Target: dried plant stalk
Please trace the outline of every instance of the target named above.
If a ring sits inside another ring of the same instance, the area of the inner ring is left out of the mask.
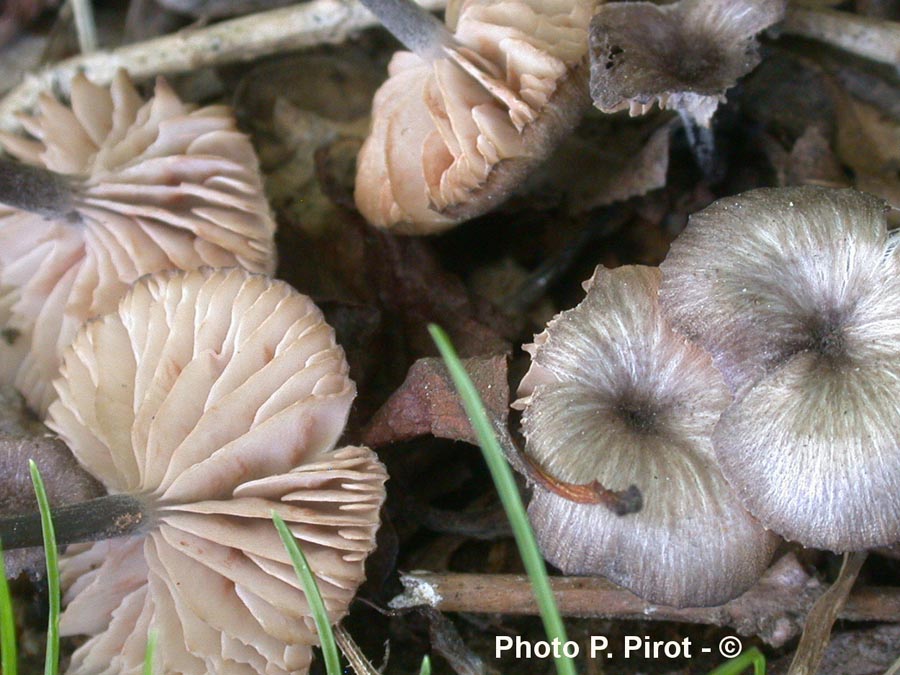
[[[68,96],[70,84],[76,74],[83,73],[96,84],[107,85],[119,69],[126,69],[136,80],[165,73],[189,72],[203,67],[251,60],[268,55],[323,44],[341,43],[351,34],[377,24],[376,19],[360,4],[343,0],[312,0],[293,6],[269,11],[215,24],[200,30],[185,30],[148,41],[124,46],[115,50],[94,52],[62,61],[26,79],[0,102],[0,130],[17,133],[22,127],[15,115],[33,108],[42,92],[50,90]],[[431,10],[443,9],[446,0],[416,0],[425,8]]]
[[[745,635],[756,635],[773,646],[781,646],[800,633],[804,616],[826,589],[810,579],[793,556],[786,556],[774,564],[760,582],[743,595],[719,607],[678,609],[649,603],[604,579],[595,577],[551,577],[551,585],[562,615],[570,617],[665,621],[728,626]],[[519,575],[446,573],[417,571],[402,575],[405,592],[391,601],[391,606],[397,608],[427,605],[445,612],[459,612],[534,615],[537,611],[527,578]],[[864,587],[853,592],[838,615],[842,620],[888,622],[900,621],[900,591],[886,587]]]

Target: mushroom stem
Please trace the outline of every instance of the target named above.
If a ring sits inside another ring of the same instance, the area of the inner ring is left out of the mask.
[[[525,280],[509,295],[501,303],[506,313],[513,314],[524,313],[546,295],[547,291],[558,279],[571,270],[573,265],[589,244],[599,239],[609,236],[625,223],[631,214],[631,210],[625,208],[620,204],[614,204],[591,213],[589,223],[559,250],[531,272]]]
[[[439,19],[415,3],[408,0],[360,0],[360,2],[374,14],[386,29],[408,49],[428,62],[445,55],[445,48],[455,46],[456,40]]]
[[[683,110],[678,110],[683,125],[690,150],[698,166],[706,179],[713,183],[717,182],[722,178],[724,168],[716,150],[715,136],[711,124],[707,127],[701,124],[689,113]]]
[[[80,50],[83,55],[94,51],[98,48],[98,41],[96,25],[91,0],[72,0],[71,4],[74,16],[77,36]]]
[[[0,203],[49,218],[60,218],[71,221],[79,219],[74,207],[72,180],[68,177],[39,167],[24,164],[5,159],[0,159]]]
[[[546,470],[520,449],[503,423],[495,421],[493,425],[505,457],[512,467],[529,481],[570,501],[585,504],[601,504],[617,515],[621,516],[639,512],[643,506],[643,497],[638,487],[632,484],[624,491],[612,491],[596,480],[586,484],[573,484],[562,481],[550,475]]]
[[[63,545],[107,539],[137,533],[146,527],[150,520],[143,505],[135,496],[118,494],[64,506],[51,510],[51,516],[55,526],[58,544]],[[6,550],[41,546],[43,542],[40,514],[33,513],[0,519],[0,537]]]
[[[643,497],[638,487],[632,484],[624,491],[613,491],[603,485],[597,480],[583,484],[574,484],[563,481],[552,476],[542,467],[530,457],[523,455],[530,469],[528,477],[540,486],[569,501],[582,504],[599,504],[604,506],[616,515],[621,516],[639,512],[643,506]]]

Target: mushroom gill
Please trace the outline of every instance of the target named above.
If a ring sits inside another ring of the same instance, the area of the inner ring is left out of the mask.
[[[740,594],[760,577],[772,556],[776,540],[741,505],[716,466],[711,440],[712,429],[732,397],[707,353],[676,335],[662,317],[658,302],[659,273],[657,269],[633,266],[607,270],[600,267],[585,285],[587,296],[578,306],[555,317],[529,347],[533,363],[519,390],[527,455],[556,480],[572,484],[598,483],[615,491],[635,484],[644,499],[641,511],[620,517],[602,505],[575,503],[537,485],[528,510],[545,557],[568,574],[600,574],[653,602],[677,606],[719,605]]]
[[[534,0],[464,0],[448,11],[448,30],[431,29],[432,39],[424,45],[421,36],[397,36],[418,53],[398,52],[391,60],[388,79],[377,92],[373,104],[371,133],[359,153],[355,197],[358,208],[371,223],[406,234],[436,233],[492,209],[509,196],[530,169],[549,154],[559,139],[571,130],[587,106],[587,28],[595,0],[566,0],[550,3]],[[366,3],[377,15],[387,0],[370,0]]]
[[[306,671],[317,636],[307,601],[270,517],[274,510],[287,523],[311,563],[332,622],[342,617],[364,576],[364,561],[374,546],[386,474],[373,452],[364,447],[333,448],[342,432],[355,391],[343,353],[313,302],[281,282],[236,270],[160,274],[142,280],[123,299],[117,311],[85,324],[66,353],[48,423],[68,443],[77,459],[113,493],[133,494],[142,502],[146,522],[140,534],[70,547],[61,565],[66,608],[61,621],[62,634],[89,636],[73,655],[69,673],[140,673],[149,629],[158,632],[157,660],[161,672],[185,674],[226,673],[294,673]]]
[[[886,231],[885,204],[875,197],[851,190],[799,187],[755,190],[719,201],[693,216],[662,266],[661,304],[675,327],[709,350],[736,397],[715,429],[714,442],[721,469],[749,510],[767,526],[785,537],[813,547],[845,551],[892,544],[900,539],[900,432],[900,267],[895,238]]]
[[[199,108],[183,103],[162,79],[157,80],[154,97],[145,103],[122,71],[107,90],[78,75],[73,81],[70,108],[48,95],[41,97],[38,114],[21,120],[33,139],[1,134],[0,144],[25,164],[3,161],[3,201],[17,208],[0,208],[0,305],[11,307],[1,329],[28,337],[28,351],[15,379],[31,406],[43,414],[53,397],[50,383],[58,372],[59,356],[84,320],[111,310],[131,283],[143,275],[167,269],[194,269],[203,266],[242,266],[251,271],[269,273],[275,268],[274,225],[263,192],[256,158],[248,139],[238,131],[232,114],[223,105]]]

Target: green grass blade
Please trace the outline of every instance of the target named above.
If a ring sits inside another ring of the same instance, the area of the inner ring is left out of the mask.
[[[273,512],[272,517],[284,545],[288,552],[293,564],[295,572],[303,587],[312,612],[319,636],[324,659],[328,675],[342,675],[339,657],[334,635],[318,585],[305,557],[294,537],[283,520],[278,514]]]
[[[428,328],[447,366],[481,446],[487,464],[510,523],[541,614],[545,631],[549,640],[558,639],[561,645],[567,641],[565,629],[552,592],[544,561],[540,553],[529,521],[511,470],[505,459],[477,390],[468,375],[445,332],[433,323]],[[575,675],[576,670],[572,659],[562,655],[556,659],[556,668],[558,675]]]
[[[157,641],[157,634],[155,630],[151,630],[148,632],[147,643],[143,668],[143,675],[153,675]]]
[[[41,517],[42,529],[46,560],[49,601],[49,613],[45,665],[45,675],[57,675],[59,666],[59,628],[60,606],[60,585],[58,563],[58,552],[49,503],[44,485],[37,466],[33,460],[29,460],[29,467]]]
[[[17,650],[15,630],[15,624],[9,587],[6,577],[6,571],[2,543],[0,541],[0,672],[4,675],[17,675]]]
[[[431,675],[431,666],[430,657],[426,654],[423,658],[420,668],[419,675]]]
[[[708,675],[741,675],[749,666],[753,666],[754,675],[766,675],[766,662],[765,657],[758,648],[753,647],[714,669]]]

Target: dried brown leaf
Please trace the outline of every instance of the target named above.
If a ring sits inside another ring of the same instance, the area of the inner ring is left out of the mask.
[[[486,302],[470,295],[459,278],[443,269],[428,242],[418,238],[399,237],[379,230],[368,229],[364,270],[368,272],[371,286],[376,289],[382,309],[393,316],[403,334],[408,351],[415,357],[434,354],[435,348],[426,328],[428,323],[437,323],[447,330],[461,356],[481,356],[508,352],[510,348],[508,340],[509,321]]]
[[[670,136],[674,122],[661,122],[658,117],[645,121],[631,120],[620,116],[592,115],[578,129],[575,134],[564,141],[537,176],[542,194],[549,192],[564,196],[569,204],[570,211],[577,213],[640,196],[665,185],[669,162]]]
[[[807,184],[831,187],[849,187],[849,183],[831,146],[822,128],[817,126],[809,126],[797,140],[789,154],[784,185],[803,185]]]
[[[363,433],[364,442],[376,447],[429,434],[443,438],[476,444],[477,440],[453,383],[443,362],[437,358],[425,358],[417,360],[410,369],[405,381],[376,414]],[[506,423],[509,395],[506,358],[502,355],[483,358],[468,358],[463,362],[482,398],[491,418]]]
[[[900,219],[900,123],[874,106],[855,99],[838,86],[831,86],[831,92],[836,105],[837,123],[836,151],[840,159],[853,170],[855,186],[859,189],[876,195],[886,200],[893,207],[893,213],[889,215],[889,223],[895,226]]]
[[[274,209],[292,224],[312,236],[340,236],[341,211],[332,200],[328,185],[321,185],[317,174],[316,153],[338,142],[354,142],[353,155],[368,132],[368,118],[370,102],[382,76],[377,64],[351,48],[339,57],[322,54],[283,57],[251,69],[241,80],[236,96],[238,115],[255,130],[263,170],[267,176],[267,191]],[[355,166],[342,168],[348,174],[346,180],[352,184]]]

